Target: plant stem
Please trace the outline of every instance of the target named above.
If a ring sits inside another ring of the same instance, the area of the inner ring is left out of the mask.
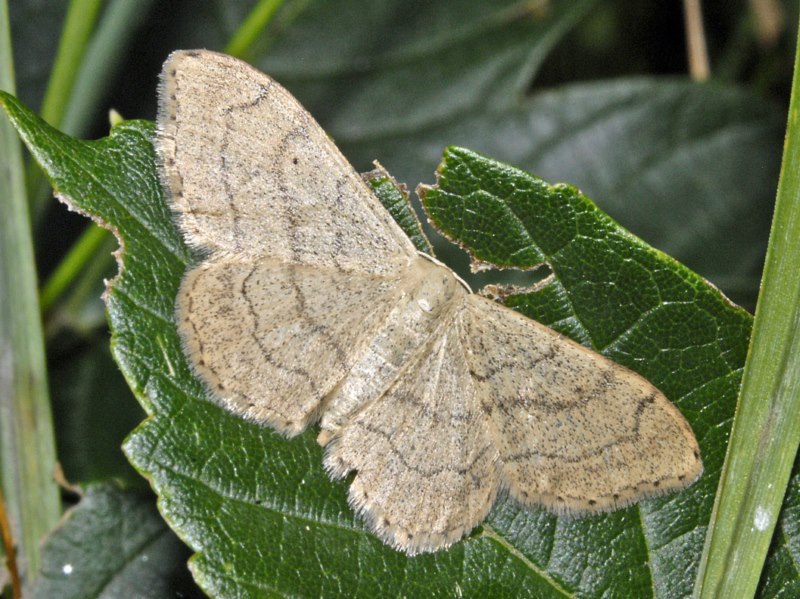
[[[6,566],[11,585],[13,599],[20,599],[22,595],[21,581],[17,565],[15,544],[13,535],[6,511],[5,504],[5,500],[2,493],[2,489],[0,487],[0,533],[5,553]]]
[[[693,80],[702,82],[707,80],[710,75],[710,68],[702,16],[702,9],[700,0],[684,0],[684,15],[687,44],[687,52],[689,59],[689,71]]]
[[[5,117],[0,122],[0,196],[3,216],[0,220],[0,415],[0,476],[12,533],[17,545],[18,555],[24,558],[23,582],[29,584],[39,567],[39,545],[42,539],[55,525],[60,515],[59,491],[53,479],[55,464],[55,446],[47,383],[43,338],[37,298],[36,275],[20,144],[18,136]],[[0,0],[0,88],[14,93],[13,62],[6,0]]]
[[[774,216],[749,353],[747,358],[737,411],[695,590],[698,597],[750,597],[755,593],[800,442],[800,267],[800,103],[800,39],[796,56],[784,154]]]

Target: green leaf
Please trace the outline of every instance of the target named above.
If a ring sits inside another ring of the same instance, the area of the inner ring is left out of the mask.
[[[408,192],[405,186],[398,183],[382,166],[378,165],[375,170],[363,175],[364,179],[387,210],[409,238],[418,250],[433,256],[433,250],[428,240],[423,233],[421,225],[411,204]]]
[[[92,485],[77,506],[68,511],[60,526],[49,536],[44,545],[42,571],[31,594],[34,598],[49,599],[56,597],[67,599],[139,597],[156,598],[202,596],[187,575],[184,564],[188,556],[187,550],[160,517],[148,495],[120,490],[110,485]]]
[[[125,452],[158,492],[162,515],[198,554],[190,564],[201,587],[214,596],[285,594],[409,595],[636,596],[683,596],[691,592],[720,469],[752,319],[692,272],[624,231],[571,186],[551,186],[520,171],[463,150],[450,149],[440,170],[440,190],[426,192],[425,201],[434,221],[481,259],[526,269],[546,260],[553,278],[538,290],[509,297],[510,304],[644,374],[678,404],[693,426],[702,448],[707,473],[689,490],[606,515],[580,519],[558,518],[538,510],[523,510],[510,501],[499,500],[484,526],[448,551],[409,558],[381,544],[346,505],[346,483],[331,483],[324,471],[314,429],[292,441],[233,416],[204,398],[201,384],[190,375],[173,321],[173,303],[182,272],[191,259],[176,230],[156,177],[151,124],[131,121],[116,127],[108,139],[80,143],[49,128],[10,97],[4,96],[6,108],[35,157],[46,169],[55,188],[74,207],[107,224],[123,240],[122,273],[109,287],[107,298],[114,354],[130,385],[150,416],[127,440]]]

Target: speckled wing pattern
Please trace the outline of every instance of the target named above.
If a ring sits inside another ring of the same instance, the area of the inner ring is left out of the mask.
[[[203,251],[204,259],[186,272],[176,303],[176,320],[189,362],[213,399],[230,411],[292,436],[319,422],[327,469],[335,479],[354,473],[349,499],[383,541],[410,554],[442,549],[459,540],[483,520],[502,489],[523,505],[538,505],[560,514],[580,514],[612,509],[692,483],[703,471],[697,443],[685,418],[654,386],[634,373],[543,326],[472,292],[445,266],[418,252],[315,121],[286,90],[262,73],[234,58],[208,51],[178,51],[165,61],[160,92],[157,146],[163,183],[186,240]]]
[[[557,513],[585,513],[621,508],[648,496],[685,487],[696,479],[702,471],[699,449],[691,427],[674,404],[646,379],[566,338],[547,327],[478,295],[469,296],[462,334],[480,411],[485,415],[502,463],[502,480],[513,498],[522,503],[545,505]]]

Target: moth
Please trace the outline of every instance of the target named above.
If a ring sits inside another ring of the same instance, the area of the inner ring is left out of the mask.
[[[456,542],[484,520],[501,489],[522,505],[539,506],[558,514],[588,514],[613,509],[693,483],[703,471],[698,444],[684,416],[657,388],[635,373],[492,300],[476,294],[446,266],[416,248],[313,118],[287,91],[269,77],[233,57],[203,50],[174,52],[165,62],[160,85],[157,147],[163,184],[186,242],[202,251],[203,259],[186,272],[176,300],[176,320],[188,361],[212,398],[233,413],[291,437],[318,423],[328,472],[335,480],[353,474],[348,500],[383,541],[409,554],[440,550]]]

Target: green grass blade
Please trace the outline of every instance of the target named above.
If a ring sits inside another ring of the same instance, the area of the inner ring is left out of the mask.
[[[94,34],[91,39],[81,65],[75,76],[73,91],[67,103],[60,129],[72,135],[81,136],[91,112],[86,107],[95,105],[109,79],[107,75],[119,61],[120,55],[128,46],[127,42],[137,25],[148,13],[152,1],[133,3],[126,0],[113,0],[106,8]],[[88,261],[95,257],[97,249],[103,241],[109,238],[109,233],[103,229],[90,226],[75,244],[44,285],[41,294],[41,310],[46,315],[83,269]],[[284,0],[262,0],[251,12],[227,46],[226,51],[234,55],[243,55],[268,23]],[[36,187],[45,185],[43,178],[39,177]],[[68,22],[65,26],[64,40],[67,38]]]
[[[56,301],[66,290],[82,271],[90,260],[98,258],[98,250],[109,237],[108,231],[98,227],[90,226],[73,246],[49,278],[42,289],[40,300],[41,309],[43,314],[47,314],[53,307]]]
[[[260,0],[256,6],[254,7],[226,46],[225,52],[231,55],[244,58],[247,52],[258,37],[265,29],[278,9],[283,5],[284,0]]]
[[[783,161],[772,228],[750,349],[747,360],[737,412],[696,588],[696,595],[703,598],[718,597],[751,597],[755,592],[783,499],[800,440],[800,307],[800,262],[800,124],[798,118],[800,95],[800,65],[796,54],[795,69]]]
[[[41,111],[42,118],[57,127],[61,126],[71,93],[92,32],[102,5],[102,0],[71,0],[68,7],[60,40],[53,67],[43,101]],[[30,164],[27,173],[27,186],[33,219],[37,223],[50,197],[49,190],[40,171],[36,165]]]
[[[47,121],[57,127],[61,124],[68,98],[73,87],[78,70],[82,60],[102,4],[102,0],[72,0],[69,5],[59,46],[45,97],[42,104],[41,115]]]
[[[72,135],[79,136],[83,135],[96,107],[108,89],[109,85],[115,81],[113,75],[124,60],[132,39],[149,12],[154,0],[141,0],[137,2],[126,0],[111,0],[105,9],[91,37],[76,74],[73,87],[69,96],[60,126],[62,130]]]
[[[132,3],[127,0],[112,0],[105,9],[96,29],[89,42],[78,70],[62,118],[61,129],[73,135],[80,136],[84,134],[88,121],[93,115],[93,110],[105,93],[109,82],[113,80],[112,74],[120,63],[132,37],[141,22],[147,16],[153,0]],[[42,314],[48,313],[56,301],[82,271],[86,262],[96,256],[92,250],[97,248],[102,241],[111,237],[107,231],[91,226],[77,242],[44,285],[41,296]],[[34,210],[38,213],[42,207],[41,203],[50,197],[50,186],[36,169],[35,181]]]
[[[25,189],[23,164],[18,136],[6,118],[2,116],[0,123],[0,197],[3,216],[0,220],[0,412],[0,475],[19,555],[24,558],[28,583],[39,566],[39,544],[44,535],[55,525],[60,515],[59,493],[53,478],[55,463],[54,437],[48,392],[42,332],[36,292],[36,273]],[[6,1],[0,2],[0,89],[14,91],[13,64]]]

